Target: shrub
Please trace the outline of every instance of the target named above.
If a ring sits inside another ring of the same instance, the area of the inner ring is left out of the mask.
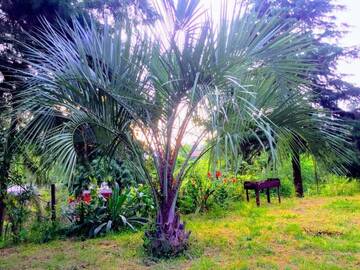
[[[37,221],[33,223],[30,229],[29,234],[29,241],[37,243],[45,243],[58,238],[61,234],[62,232],[62,228],[59,222],[55,221],[51,221],[50,219],[46,218],[45,218],[41,221]]]
[[[318,187],[314,185],[308,189],[307,193],[310,195],[336,196],[351,196],[360,193],[360,181],[358,180],[343,176],[339,176],[332,174],[327,174],[320,180],[322,180]]]
[[[23,228],[24,224],[29,219],[30,211],[27,205],[29,201],[35,194],[33,189],[29,187],[30,188],[19,188],[17,189],[13,193],[9,193],[6,199],[6,212],[8,221],[5,227],[5,238],[12,238],[12,241],[16,243],[24,241],[26,237],[26,232]]]
[[[139,188],[144,191],[139,193],[139,189],[132,188],[121,191],[119,187],[116,185],[111,196],[108,200],[98,195],[96,190],[91,190],[91,198],[83,200],[79,199],[70,202],[64,213],[70,222],[71,224],[68,230],[68,234],[73,235],[80,235],[86,237],[93,237],[111,231],[118,231],[125,228],[129,228],[135,230],[138,225],[142,225],[146,223],[151,212],[149,209],[153,209],[154,207],[148,199],[149,195],[144,193],[145,188],[141,187]]]
[[[144,217],[151,217],[156,214],[155,213],[155,209],[156,210],[153,198],[151,192],[149,185],[139,184],[138,185],[134,187],[130,187],[127,191],[128,193],[129,201],[131,201],[131,204],[135,206],[134,211],[135,212],[137,216]]]
[[[208,210],[214,204],[221,206],[226,206],[229,196],[229,190],[227,185],[232,183],[230,180],[222,176],[220,171],[217,171],[213,177],[209,172],[207,176],[198,174],[198,172],[194,171],[189,178],[185,179],[180,192],[179,205],[180,210],[184,213],[190,213],[203,212]]]
[[[76,195],[74,196],[79,196],[83,190],[88,189],[91,185],[96,186],[100,185],[103,181],[115,186],[116,183],[121,189],[126,188],[133,186],[138,182],[131,173],[126,164],[126,162],[120,160],[110,159],[100,156],[92,160],[88,166],[80,165],[77,166],[75,176],[70,185],[69,188],[70,193]]]

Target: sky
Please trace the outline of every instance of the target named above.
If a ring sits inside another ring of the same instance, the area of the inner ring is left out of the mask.
[[[348,46],[360,46],[360,0],[338,0],[336,3],[346,5],[347,9],[341,12],[337,12],[336,17],[337,15],[339,23],[346,23],[350,25],[349,33],[347,34],[339,41],[341,45]],[[345,77],[345,80],[350,82],[360,87],[360,59],[352,59],[345,61],[339,61],[338,70],[341,73],[348,74],[350,75]]]

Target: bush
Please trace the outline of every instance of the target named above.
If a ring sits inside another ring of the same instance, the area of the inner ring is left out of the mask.
[[[131,204],[135,206],[134,211],[135,212],[137,216],[144,217],[151,217],[155,215],[156,208],[155,207],[154,201],[151,192],[150,187],[146,185],[140,184],[138,184],[138,185],[134,187],[130,187],[127,191],[128,193],[129,201],[131,201]]]
[[[59,222],[55,221],[51,221],[50,219],[46,218],[45,218],[41,221],[37,221],[33,223],[30,229],[29,236],[29,241],[37,243],[45,243],[58,238],[62,233],[62,227],[61,227]]]
[[[86,237],[92,237],[112,231],[118,231],[122,229],[129,228],[135,230],[137,226],[145,224],[148,220],[148,218],[154,208],[152,201],[149,200],[149,194],[145,194],[145,188],[141,186],[138,188],[132,188],[121,191],[117,185],[116,185],[111,196],[108,200],[98,195],[96,190],[91,190],[91,200],[84,200],[78,199],[69,203],[64,212],[71,224],[68,229],[68,234]]]
[[[131,173],[128,167],[125,162],[120,160],[110,159],[100,156],[92,160],[88,166],[81,165],[77,165],[76,170],[76,174],[69,187],[69,192],[75,196],[79,196],[83,190],[89,189],[91,185],[96,186],[100,185],[102,182],[106,182],[113,186],[116,184],[121,188],[119,189],[128,188],[133,186],[138,182]]]
[[[207,176],[194,171],[188,178],[184,180],[183,184],[180,191],[179,206],[181,212],[185,213],[191,213],[204,212],[210,209],[214,205],[222,207],[227,206],[229,199],[231,198],[235,199],[241,197],[242,187],[238,184],[238,180],[234,177],[226,177],[222,176],[220,171],[217,171],[213,177],[209,172]]]
[[[334,196],[351,196],[360,193],[360,181],[356,179],[349,178],[344,176],[339,176],[332,174],[328,174],[323,177],[321,182],[318,187],[314,185],[308,189],[307,194],[311,195]]]
[[[30,210],[28,209],[27,205],[30,199],[35,195],[33,189],[30,188],[26,189],[21,189],[16,193],[12,193],[8,194],[5,202],[6,206],[6,212],[8,221],[5,227],[5,238],[10,239],[15,243],[24,241],[26,237],[26,232],[23,228],[25,223],[28,219],[30,214]]]

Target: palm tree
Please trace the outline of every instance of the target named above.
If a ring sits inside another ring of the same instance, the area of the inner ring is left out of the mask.
[[[228,117],[234,117],[232,121],[224,122],[222,132],[218,134],[217,138],[222,140],[222,144],[217,144],[217,149],[213,152],[227,152],[235,151],[233,158],[226,160],[224,166],[236,171],[243,160],[251,162],[252,158],[264,150],[270,152],[276,151],[276,157],[275,164],[281,162],[288,161],[290,155],[293,169],[293,173],[295,192],[298,197],[303,197],[303,188],[301,175],[300,158],[300,153],[305,152],[309,153],[314,157],[314,161],[319,162],[326,168],[334,173],[343,174],[346,170],[344,164],[350,162],[352,153],[349,142],[349,127],[342,121],[332,115],[329,111],[316,107],[311,89],[303,88],[302,92],[294,91],[290,88],[275,88],[271,83],[264,89],[259,89],[256,96],[247,101],[264,114],[273,131],[277,134],[275,142],[271,142],[263,131],[256,126],[251,124],[252,120],[251,118],[238,119],[237,114],[228,113]],[[241,133],[241,140],[236,149],[232,147],[232,136],[239,136]]]
[[[315,106],[314,98],[309,87],[302,89],[302,92],[285,89],[273,88],[272,83],[268,81],[269,85],[264,89],[258,89],[256,96],[248,100],[249,102],[266,116],[268,122],[276,133],[276,141],[271,144],[262,130],[251,124],[251,119],[245,117],[240,121],[232,121],[224,122],[221,134],[218,134],[217,139],[221,139],[222,143],[217,145],[220,149],[215,151],[226,152],[236,151],[233,158],[225,160],[224,166],[236,171],[243,160],[250,162],[253,158],[264,150],[272,152],[272,147],[276,147],[277,159],[272,161],[282,162],[287,161],[291,155],[291,162],[293,167],[295,191],[297,196],[303,197],[303,190],[301,177],[300,158],[300,153],[307,152],[311,154],[317,162],[321,163],[324,167],[335,173],[342,174],[347,170],[342,166],[350,161],[352,153],[349,142],[349,127],[342,121],[334,116],[328,111]],[[237,136],[241,133],[241,140],[237,148],[233,148],[231,143],[233,134]],[[237,119],[237,115],[229,112],[228,115]]]
[[[71,26],[60,22],[58,27],[53,27],[44,20],[44,30],[33,37],[33,43],[25,45],[28,51],[27,56],[30,71],[21,74],[27,87],[20,100],[26,100],[17,107],[17,113],[32,112],[22,141],[41,146],[49,161],[61,163],[68,173],[72,173],[79,154],[74,146],[74,135],[86,126],[91,128],[97,140],[97,145],[110,153],[120,151],[122,155],[128,155],[135,168],[150,185],[157,207],[157,217],[153,228],[146,233],[146,249],[155,256],[169,256],[176,255],[187,247],[189,235],[180,219],[176,206],[179,188],[184,177],[189,168],[191,155],[203,141],[210,139],[213,143],[203,149],[204,153],[221,144],[225,130],[231,138],[231,143],[234,147],[241,141],[242,119],[247,119],[246,123],[262,131],[271,145],[275,144],[278,133],[271,121],[251,100],[260,92],[268,93],[270,98],[279,89],[300,92],[306,85],[306,74],[311,65],[302,56],[309,46],[307,38],[297,33],[296,25],[288,27],[292,22],[277,16],[269,16],[264,11],[261,17],[246,0],[228,9],[224,1],[218,22],[208,11],[201,8],[198,0],[182,0],[176,5],[170,0],[156,1],[156,8],[162,19],[153,26],[145,26],[137,29],[129,22],[113,25],[105,24],[100,27],[95,23],[83,26],[74,19]],[[192,145],[183,164],[178,163],[178,155],[189,133],[192,133]],[[148,160],[152,161],[156,174],[154,178],[145,164]],[[221,157],[221,150],[214,156],[214,166],[218,165]],[[63,120],[55,125],[54,118]],[[224,126],[233,126],[227,131]]]

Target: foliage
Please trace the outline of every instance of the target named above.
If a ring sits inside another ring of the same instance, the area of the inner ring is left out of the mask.
[[[218,171],[219,177],[213,176],[209,173],[208,175],[203,175],[199,173],[194,171],[184,182],[182,186],[180,191],[179,202],[179,206],[180,210],[184,213],[194,213],[208,211],[212,204],[216,204],[224,207],[226,203],[229,196],[228,192],[226,188],[227,183],[227,179],[222,177]]]
[[[360,183],[359,179],[356,179],[343,176],[339,176],[331,174],[325,174],[321,177],[319,185],[313,185],[308,187],[308,195],[316,195],[331,196],[329,197],[336,196],[352,196],[360,192]]]
[[[339,74],[337,67],[339,59],[358,59],[359,55],[359,47],[343,47],[339,41],[349,30],[350,25],[346,23],[339,23],[337,16],[340,12],[346,11],[346,6],[334,0],[299,0],[295,1],[279,0],[270,0],[258,1],[254,0],[260,9],[271,5],[273,11],[280,9],[284,11],[286,16],[294,19],[299,22],[301,31],[308,33],[314,41],[315,45],[312,50],[308,50],[308,56],[317,67],[309,72],[307,76],[312,82],[312,86],[311,90],[315,93],[314,100],[318,105],[331,111],[334,117],[339,117],[342,121],[346,122],[352,127],[351,136],[352,148],[356,151],[351,162],[344,162],[343,165],[348,169],[347,174],[354,177],[359,176],[360,160],[356,157],[360,156],[360,140],[357,134],[359,118],[360,105],[360,88],[346,81],[345,74]],[[341,104],[347,104],[345,110]]]
[[[90,162],[87,166],[80,164],[78,164],[72,181],[69,184],[69,188],[70,194],[74,194],[76,197],[80,195],[83,190],[89,189],[90,184],[98,186],[103,182],[107,182],[112,186],[118,185],[122,189],[126,187],[134,186],[137,182],[134,175],[130,171],[128,167],[124,161],[112,159],[109,159],[100,155],[99,155]]]
[[[138,212],[138,207],[141,207],[143,205],[137,205],[132,199],[131,194],[121,193],[119,187],[115,187],[112,195],[109,199],[107,207],[108,213],[112,222],[112,228],[116,230],[121,227],[125,227],[127,226],[134,230],[135,230],[134,225],[138,224],[139,225],[143,225],[146,220],[140,217],[135,216]],[[106,226],[110,226],[108,222]],[[146,213],[146,217],[147,215],[150,213]],[[139,194],[134,194],[137,195]]]
[[[6,199],[6,203],[7,207],[6,210],[8,221],[6,225],[5,232],[5,238],[9,238],[10,235],[14,242],[19,242],[24,240],[22,236],[23,232],[23,227],[25,223],[29,217],[30,212],[27,206],[29,201],[34,194],[32,189],[24,189],[23,191],[17,194],[9,194]]]
[[[151,191],[149,186],[142,184],[138,184],[138,185],[131,187],[127,190],[128,194],[128,195],[131,199],[132,204],[137,207],[134,210],[136,216],[143,217],[153,217],[155,214],[156,209],[153,197],[152,196]]]
[[[343,47],[340,42],[333,42],[332,40],[342,38],[347,32],[350,26],[349,24],[337,21],[337,15],[341,12],[346,11],[346,6],[333,0],[300,0],[296,1],[276,0],[265,0],[258,3],[263,6],[272,5],[274,10],[281,9],[285,11],[288,17],[292,17],[301,24],[301,31],[309,33],[316,43],[316,47],[309,51],[309,55],[316,64],[319,67],[308,74],[313,83],[313,91],[317,93],[316,98],[318,104],[333,111],[334,115],[339,115],[345,119],[351,117],[351,114],[355,114],[359,107],[360,89],[344,80],[344,74],[339,74],[336,68],[339,59],[344,58],[353,59],[358,58],[359,48],[353,47]],[[349,109],[353,108],[349,115],[339,106],[341,101],[345,101],[349,103]]]
[[[74,235],[88,237],[94,237],[110,231],[118,231],[128,227],[136,231],[136,226],[145,224],[150,213],[144,213],[140,208],[143,204],[137,205],[139,199],[131,196],[138,196],[138,193],[131,192],[127,189],[121,191],[117,185],[113,190],[111,197],[107,200],[100,196],[98,196],[96,191],[92,189],[91,200],[77,200],[70,202],[64,213],[71,223],[69,230],[69,234]],[[137,216],[137,214],[147,214],[143,216]]]
[[[26,239],[30,242],[37,243],[44,243],[60,238],[64,232],[63,226],[57,221],[52,221],[52,220],[48,218],[44,218],[40,221],[35,221],[31,226],[29,232],[28,239]]]
[[[133,0],[121,1],[99,1],[95,0],[89,1],[59,0],[44,1],[42,0],[2,0],[0,6],[0,92],[0,130],[1,134],[0,149],[0,235],[2,234],[5,206],[4,201],[6,196],[4,193],[8,187],[9,172],[14,155],[20,152],[24,155],[25,161],[28,161],[26,150],[19,148],[20,143],[14,143],[17,138],[17,132],[22,125],[26,122],[26,117],[13,111],[14,104],[18,103],[23,86],[18,77],[18,71],[24,71],[29,67],[24,60],[24,47],[20,44],[30,42],[28,33],[34,33],[42,28],[42,20],[46,19],[48,23],[52,24],[60,18],[65,21],[70,22],[70,18],[77,17],[83,23],[88,20],[90,14],[107,14],[114,17],[123,17],[130,18],[129,14],[136,14],[136,18],[131,19],[137,23],[150,23],[158,18],[150,4],[145,0],[138,1]],[[29,168],[33,170],[39,178],[38,179],[44,180],[44,173],[40,171],[38,167],[28,162]],[[141,19],[137,18],[141,14]],[[130,11],[135,8],[134,12]]]
[[[356,154],[354,154],[350,164],[347,165],[348,173],[350,176],[359,178],[360,176],[360,125],[359,116],[360,114],[356,115],[358,116],[352,117],[354,119],[349,120],[349,124],[352,126],[351,135],[351,139],[353,146],[352,144],[353,149],[356,149]]]

